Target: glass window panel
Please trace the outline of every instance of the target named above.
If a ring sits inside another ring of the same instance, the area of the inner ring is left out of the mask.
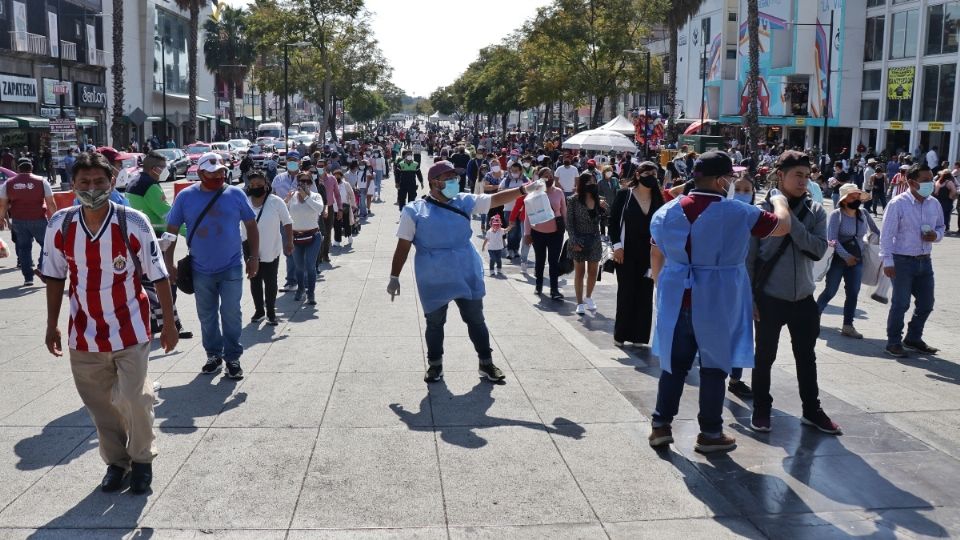
[[[860,120],[877,120],[879,116],[879,99],[861,100],[861,109]]]
[[[944,17],[943,44],[943,48],[942,53],[958,53],[958,41],[960,41],[960,3],[952,2],[944,5],[945,10]]]
[[[877,69],[872,70],[864,70],[862,91],[876,91],[881,89],[881,70]]]
[[[922,84],[921,121],[932,121],[936,119],[937,99],[939,88],[939,66],[925,66],[923,69]]]
[[[882,59],[883,49],[884,16],[867,18],[865,42],[864,61],[874,61]]]
[[[910,10],[892,14],[892,19],[889,57],[893,59],[914,57],[916,55],[917,39],[917,26],[918,17],[917,10]]]
[[[939,93],[936,120],[942,122],[950,122],[953,116],[954,104],[954,97],[956,82],[956,64],[947,64],[940,67]]]
[[[928,7],[928,25],[926,49],[926,55],[941,54],[943,44],[944,10],[944,5],[937,5]]]
[[[874,7],[883,6],[886,4],[886,0],[867,0],[867,7]]]

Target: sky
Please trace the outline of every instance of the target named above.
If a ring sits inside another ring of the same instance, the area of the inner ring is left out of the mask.
[[[380,47],[393,69],[393,82],[411,96],[427,96],[438,87],[452,83],[477,56],[481,48],[496,43],[535,14],[537,8],[548,4],[550,0],[485,0],[479,5],[460,0],[366,0],[367,9],[373,13],[372,27]],[[251,0],[226,0],[227,5],[246,6]],[[470,9],[480,5],[482,9]]]

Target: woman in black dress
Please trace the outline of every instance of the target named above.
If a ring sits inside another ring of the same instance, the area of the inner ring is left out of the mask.
[[[650,223],[652,215],[665,203],[657,177],[657,166],[651,162],[643,162],[635,168],[630,187],[619,191],[612,206],[610,221],[610,237],[613,244],[618,286],[614,339],[616,346],[623,346],[626,341],[640,346],[649,342],[652,322],[653,298],[653,282],[649,275],[651,242]]]

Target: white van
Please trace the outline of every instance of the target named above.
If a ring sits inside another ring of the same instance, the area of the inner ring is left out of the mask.
[[[261,137],[282,138],[283,126],[280,122],[273,122],[271,123],[263,123],[257,126],[257,136]]]
[[[319,122],[313,121],[308,121],[304,122],[301,122],[299,126],[301,133],[315,135],[319,133],[319,129],[320,125]]]

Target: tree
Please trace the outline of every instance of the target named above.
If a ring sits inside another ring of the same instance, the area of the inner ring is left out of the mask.
[[[418,98],[414,106],[414,110],[417,114],[427,116],[425,115],[430,115],[433,111],[433,105],[428,98]]]
[[[458,108],[457,97],[452,93],[452,85],[447,87],[441,87],[434,91],[429,97],[430,101],[440,114],[449,116],[454,114]]]
[[[403,103],[404,94],[403,90],[398,87],[389,80],[381,80],[377,85],[377,91],[384,100],[388,107],[388,112],[394,113],[402,111]]]
[[[749,69],[747,82],[748,86],[748,106],[745,120],[747,124],[750,141],[749,149],[750,155],[754,164],[758,163],[759,154],[758,154],[760,139],[762,135],[759,123],[758,112],[759,59],[759,8],[757,0],[748,0],[747,5],[748,14],[747,21],[749,37]]]
[[[126,141],[125,133],[126,129],[123,119],[125,103],[123,54],[124,30],[124,10],[122,1],[113,1],[112,39],[113,49],[113,63],[111,69],[113,76],[113,109],[111,129],[111,137],[114,145],[120,145]]]
[[[197,60],[199,36],[200,10],[208,4],[207,0],[175,0],[178,7],[189,11],[190,17],[190,35],[187,41],[188,49],[188,89],[189,101],[188,124],[184,136],[184,142],[191,142],[197,139],[197,120],[198,112],[197,108],[198,78]]]
[[[346,109],[350,116],[358,123],[364,124],[377,119],[381,117],[389,111],[389,106],[382,96],[378,92],[365,89],[359,89],[346,99]]]
[[[667,139],[675,142],[678,138],[676,101],[677,76],[678,36],[680,29],[690,18],[698,12],[705,0],[674,0],[670,9],[666,10],[666,23],[669,35],[669,53],[670,57],[668,74],[667,97],[667,103],[670,112]]]
[[[255,52],[250,42],[247,25],[247,13],[241,9],[225,6],[204,22],[205,39],[203,47],[206,68],[227,84],[229,97],[229,116],[232,127],[236,125],[236,114],[235,101],[237,84],[242,85],[255,59]]]

